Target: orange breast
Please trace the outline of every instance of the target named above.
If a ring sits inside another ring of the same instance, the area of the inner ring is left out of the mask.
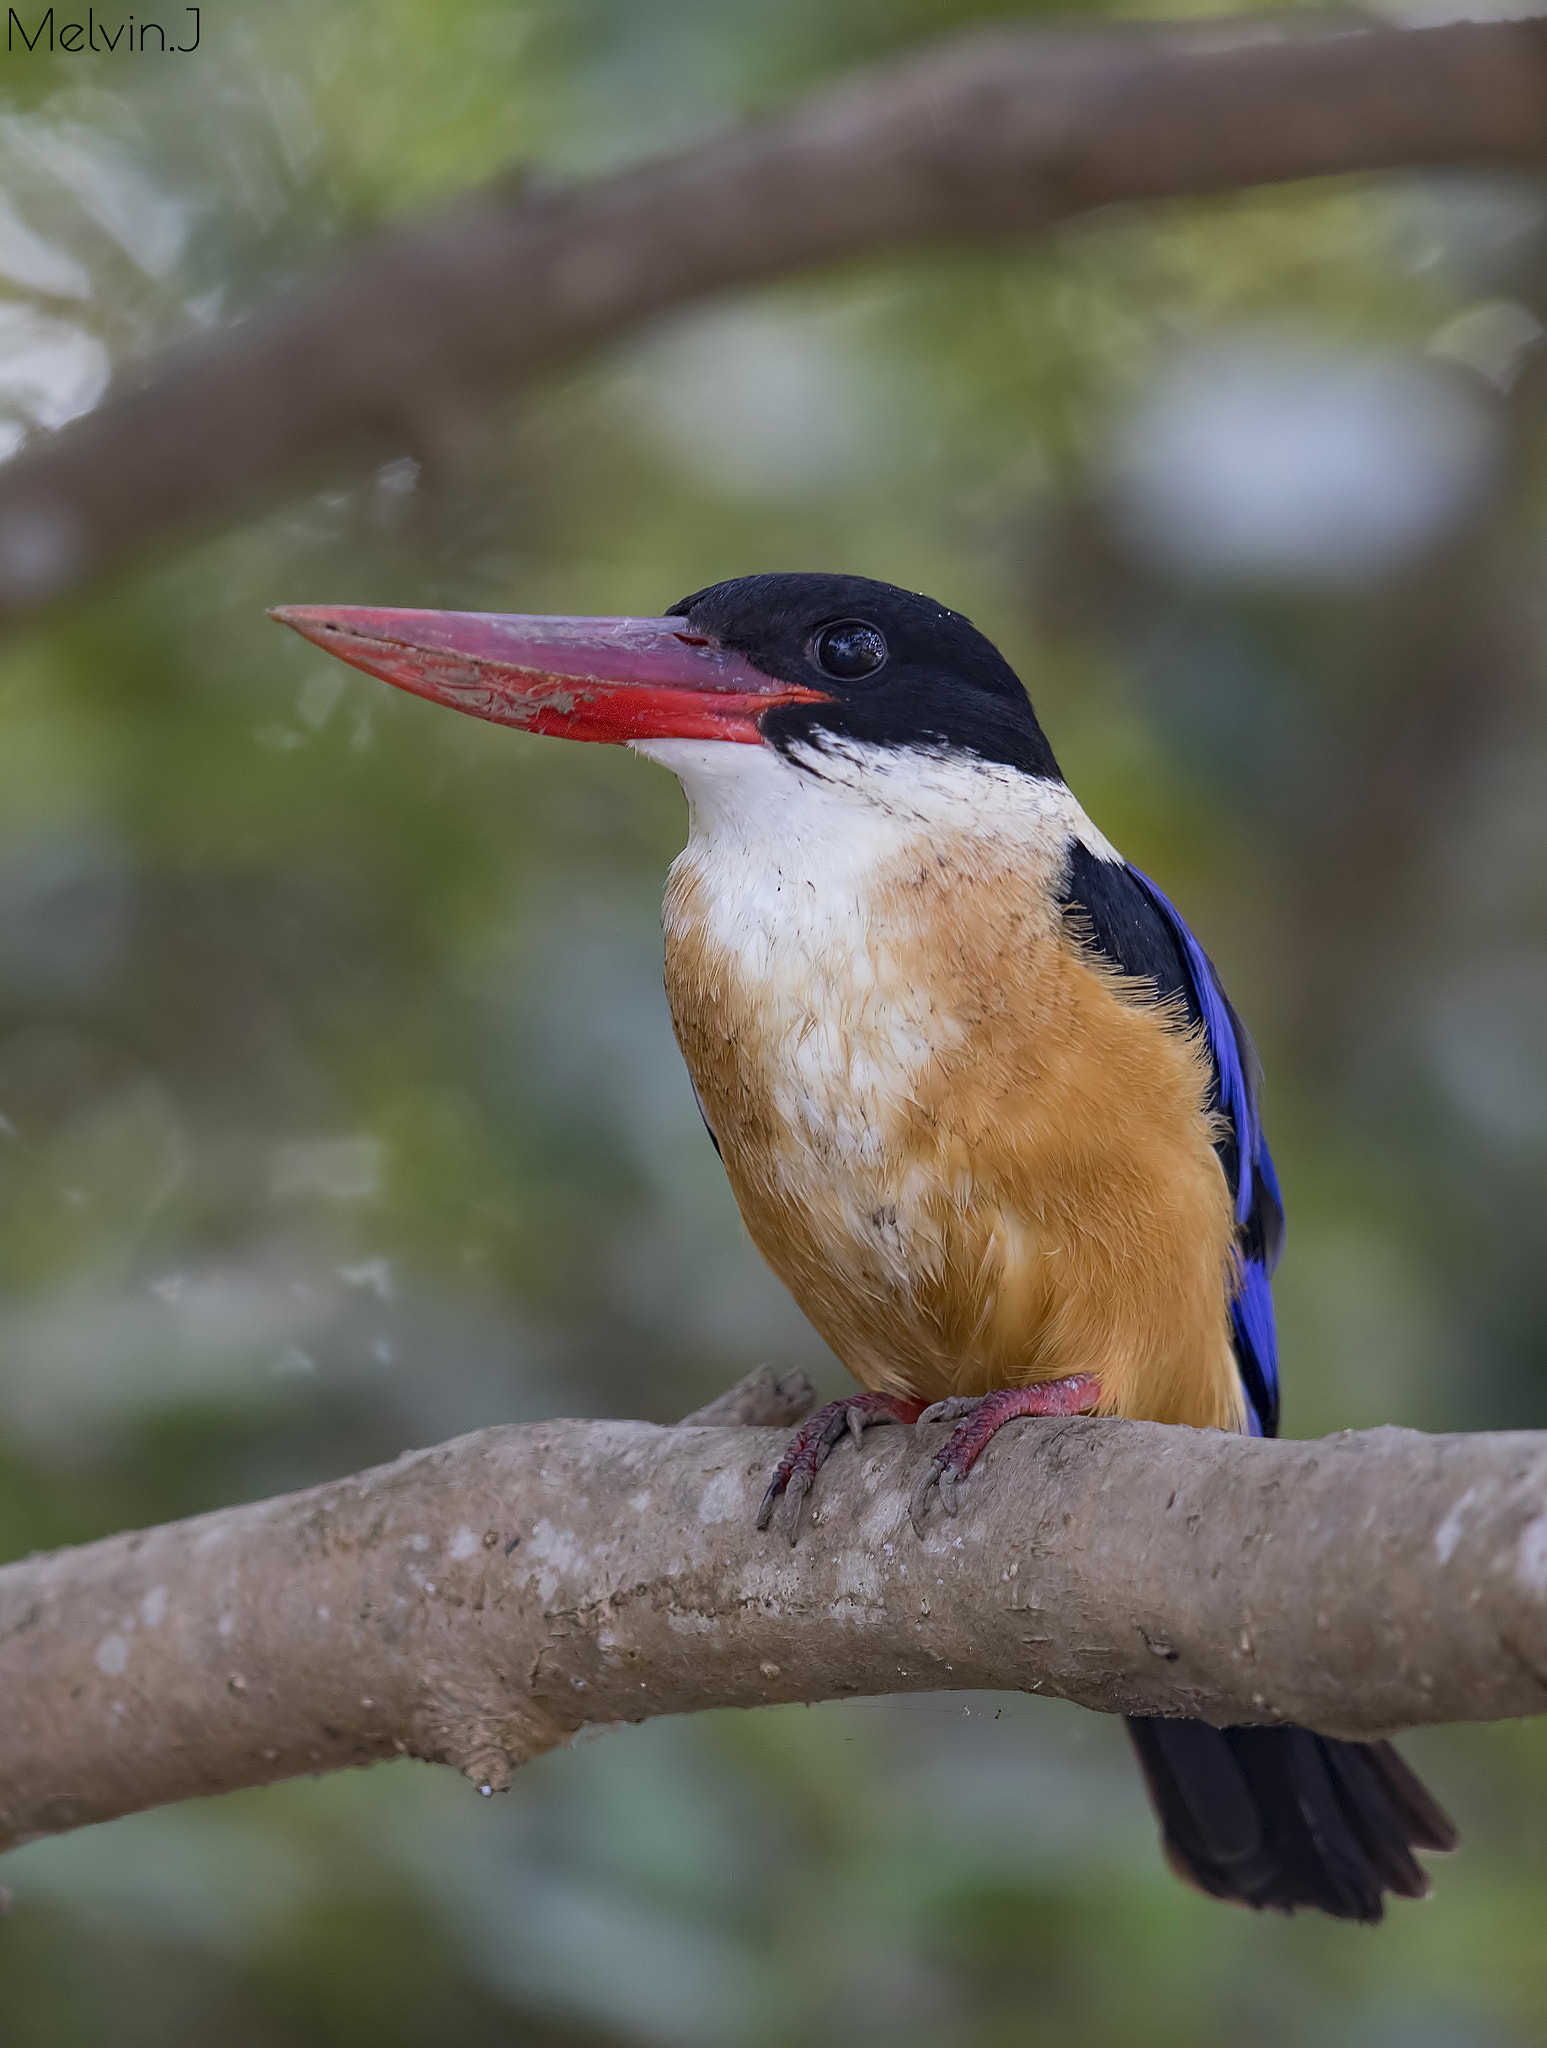
[[[790,887],[762,930],[737,937],[712,915],[705,874],[691,847],[674,870],[666,905],[668,991],[678,1035],[752,1239],[825,1339],[864,1386],[932,1398],[1094,1371],[1102,1378],[1104,1412],[1203,1426],[1240,1427],[1244,1408],[1229,1341],[1232,1223],[1228,1190],[1212,1146],[1205,1058],[1173,1015],[1088,956],[1056,910],[1047,866],[1005,860],[966,834],[880,863],[860,895],[825,913],[820,890]]]

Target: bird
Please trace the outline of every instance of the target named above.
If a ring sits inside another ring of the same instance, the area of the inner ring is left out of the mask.
[[[688,800],[689,841],[668,876],[664,907],[666,995],[699,1106],[753,1243],[863,1390],[826,1405],[799,1429],[772,1473],[758,1526],[781,1512],[795,1541],[803,1499],[835,1445],[881,1423],[953,1426],[920,1471],[909,1514],[955,1513],[981,1452],[1008,1419],[1091,1414],[1273,1436],[1280,1418],[1272,1281],[1283,1239],[1283,1197],[1262,1126],[1260,1061],[1209,957],[1163,890],[1119,854],[1074,798],[1016,671],[969,619],[922,595],[858,575],[794,572],[747,575],[704,587],[657,616],[590,619],[297,604],[270,614],[349,663],[418,695],[514,728],[627,747],[676,773]],[[1430,1881],[1414,1852],[1453,1849],[1455,1826],[1390,1743],[1336,1740],[1305,1729],[1132,1715],[1127,1723],[1172,1870],[1204,1894],[1250,1907],[1379,1922],[1388,1896],[1423,1897]]]

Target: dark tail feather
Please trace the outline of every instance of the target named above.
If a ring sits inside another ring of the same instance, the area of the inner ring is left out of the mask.
[[[1458,1839],[1454,1826],[1389,1743],[1340,1742],[1297,1727],[1215,1727],[1196,1721],[1130,1717],[1127,1722],[1162,1830],[1166,1856],[1178,1875],[1211,1896],[1287,1913],[1307,1906],[1340,1918],[1372,1923],[1383,1918],[1385,1892],[1414,1899],[1428,1894],[1429,1880],[1411,1852],[1452,1850]]]

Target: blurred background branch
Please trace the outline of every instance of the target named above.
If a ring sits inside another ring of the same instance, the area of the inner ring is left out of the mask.
[[[174,1800],[404,1755],[451,1764],[483,1790],[507,1790],[512,1770],[585,1728],[724,1707],[956,1687],[1040,1691],[1106,1712],[1182,1713],[1225,1724],[1281,1719],[1360,1739],[1432,1722],[1505,1718],[1547,1710],[1547,1436],[1428,1437],[1394,1429],[1294,1445],[1119,1421],[1022,1426],[972,1482],[963,1514],[913,1539],[905,1507],[920,1453],[912,1431],[886,1430],[832,1461],[802,1544],[755,1528],[756,1506],[782,1435],[568,1421],[483,1432],[322,1488],[0,1567],[0,1848]]]
[[[1533,19],[1420,28],[1358,27],[1346,18],[1242,19],[1103,33],[975,34],[820,95],[788,116],[587,186],[536,190],[511,180],[386,239],[222,332],[140,366],[96,409],[0,472],[0,620],[24,618],[130,561],[260,508],[287,490],[396,458],[434,461],[441,439],[477,436],[476,416],[521,379],[645,319],[717,292],[896,248],[1028,233],[1099,207],[1343,173],[1419,166],[1532,167],[1547,159],[1547,26]]]

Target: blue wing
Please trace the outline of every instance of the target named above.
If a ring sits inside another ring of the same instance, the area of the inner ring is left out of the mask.
[[[1271,1280],[1283,1243],[1283,1209],[1276,1173],[1262,1130],[1259,1110],[1260,1070],[1253,1044],[1226,996],[1213,965],[1173,905],[1150,879],[1129,864],[1100,858],[1074,842],[1064,907],[1081,912],[1085,937],[1123,973],[1151,981],[1160,997],[1181,997],[1193,1026],[1201,1025],[1212,1061],[1215,1103],[1228,1126],[1217,1148],[1235,1203],[1240,1284],[1231,1306],[1232,1334],[1253,1434],[1276,1435],[1279,1411],[1277,1351]]]

